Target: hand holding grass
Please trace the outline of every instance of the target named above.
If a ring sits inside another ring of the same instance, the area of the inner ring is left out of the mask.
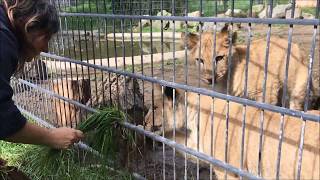
[[[38,126],[29,122],[27,122],[23,128],[19,131],[5,140],[17,143],[44,145],[50,146],[50,147],[58,149],[66,149],[70,147],[74,143],[80,141],[84,136],[82,132],[78,130],[70,128],[63,127],[59,128],[48,129],[43,127]]]
[[[70,128],[64,127],[60,127],[62,128],[51,129],[50,132],[51,142],[49,143],[49,147],[50,146],[57,149],[66,149],[73,145],[73,144],[78,142],[85,137],[84,136],[82,132],[82,131]]]

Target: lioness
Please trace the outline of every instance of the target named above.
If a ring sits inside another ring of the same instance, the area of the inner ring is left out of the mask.
[[[199,151],[211,155],[218,160],[225,161],[225,137],[226,121],[227,103],[223,100],[215,99],[214,101],[211,97],[200,95],[199,144]],[[281,155],[280,170],[280,179],[295,179],[297,174],[298,154],[302,121],[300,118],[284,116],[284,130]],[[264,128],[262,150],[261,155],[262,159],[261,164],[261,177],[268,179],[275,179],[276,173],[280,128],[280,121],[281,117],[279,113],[265,111],[264,116]],[[320,179],[320,122],[307,121],[305,129],[301,176],[302,179]],[[247,106],[246,115],[244,150],[244,170],[256,175],[258,168],[260,125],[260,119],[261,111],[256,108]],[[227,163],[239,168],[240,166],[240,154],[242,134],[243,107],[242,105],[230,102],[229,107],[229,115]],[[164,105],[161,96],[155,99],[155,103],[156,107],[154,117],[154,126],[152,126],[152,111],[150,110],[145,120],[149,127],[163,127],[167,133],[168,138],[171,134],[169,132],[173,130],[174,117],[173,112],[173,95],[172,88],[165,87],[164,90]],[[198,98],[198,94],[187,92],[187,133],[187,146],[196,150],[197,144]],[[178,133],[185,132],[185,102],[184,95],[185,91],[176,90],[175,94],[176,110],[176,128]],[[224,171],[216,167],[214,170],[219,180],[224,177]],[[185,135],[175,137],[176,141],[181,144],[185,143]],[[161,87],[156,87],[156,94],[161,94]],[[320,121],[320,111],[314,111],[310,113],[318,115]],[[213,135],[211,138],[211,122],[213,122]],[[232,174],[229,174],[227,179],[236,177]],[[211,152],[211,143],[212,141],[213,147]],[[162,105],[165,106],[162,112]]]
[[[184,43],[187,38],[187,46],[190,51],[189,55],[191,60],[201,65],[202,71],[202,79],[207,83],[212,83],[212,77],[213,63],[216,62],[214,75],[214,82],[226,85],[227,83],[229,48],[228,26],[225,26],[216,36],[216,56],[213,58],[214,46],[214,36],[212,32],[205,32],[201,34],[201,41],[199,35],[190,33],[186,35],[182,32],[181,38]],[[275,105],[279,102],[284,84],[286,60],[288,44],[288,40],[275,37],[271,37],[269,51],[269,60],[268,65],[265,102]],[[287,86],[289,101],[289,108],[301,110],[306,93],[306,89],[308,70],[307,66],[303,61],[303,57],[297,44],[292,43],[289,65],[288,81]],[[263,87],[264,77],[265,55],[267,43],[265,39],[259,39],[251,42],[249,57],[248,74],[248,98],[262,102]],[[236,96],[243,96],[244,92],[246,57],[246,45],[235,45],[237,35],[234,31],[232,46],[232,56],[230,86],[230,94]]]

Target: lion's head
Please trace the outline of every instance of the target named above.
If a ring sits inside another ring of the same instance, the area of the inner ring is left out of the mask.
[[[230,40],[229,35],[228,24],[222,28],[222,30],[216,34],[216,46],[214,40],[214,32],[205,32],[200,35],[192,33],[182,33],[181,38],[183,43],[190,51],[188,59],[200,66],[201,71],[202,75],[201,78],[205,83],[211,84],[213,79],[217,82],[221,81],[226,76],[228,68],[228,63]],[[232,49],[234,44],[235,43],[237,35],[235,31],[232,35]],[[232,50],[233,54],[235,51],[233,48]],[[213,52],[215,48],[216,53]],[[215,70],[213,75],[213,69]]]

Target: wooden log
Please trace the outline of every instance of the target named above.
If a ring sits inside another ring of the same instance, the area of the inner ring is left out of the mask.
[[[71,99],[79,102],[85,104],[90,98],[91,94],[90,81],[89,79],[61,79],[63,80],[58,80],[54,82],[53,87],[53,91],[58,94],[69,99]],[[60,99],[56,98],[55,99],[54,101],[56,114],[57,116],[56,123],[58,126],[62,126],[75,127],[83,118],[86,112],[84,110],[77,106]]]

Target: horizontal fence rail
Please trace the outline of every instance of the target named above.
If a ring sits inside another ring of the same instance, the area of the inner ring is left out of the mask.
[[[58,14],[63,17],[91,17],[111,19],[131,19],[140,20],[144,19],[149,20],[160,20],[181,21],[186,21],[191,22],[189,21],[208,22],[241,23],[246,23],[267,24],[278,24],[299,25],[313,25],[318,26],[320,23],[319,19],[277,19],[267,18],[263,19],[257,18],[238,18],[230,17],[226,18],[212,17],[190,17],[184,16],[186,17],[178,16],[153,16],[131,15],[125,15],[105,14],[83,13],[66,13],[62,12]]]
[[[171,140],[170,140],[146,130],[142,128],[127,122],[125,122],[121,124],[121,125],[131,130],[133,130],[140,133],[145,135],[159,142],[161,142],[171,147],[177,148],[177,149],[188,153],[205,161],[212,163],[212,164],[234,173],[235,173],[240,176],[250,178],[248,179],[258,180],[262,179],[242,170],[240,170],[219,160],[213,158],[203,153],[197,151],[193,149],[185,147],[185,146],[177,143]],[[19,79],[20,82],[40,91],[45,93],[56,98],[61,99],[65,101],[80,107],[89,111],[93,113],[98,112],[97,110],[89,107],[76,101],[74,101],[69,99],[47,90],[27,81]],[[54,126],[44,120],[41,119],[33,115],[27,111],[21,108],[19,108],[21,111],[31,117],[39,123],[47,127],[51,128],[55,127]],[[98,152],[94,150],[88,146],[80,142],[77,146],[78,146],[97,155]]]
[[[308,120],[316,122],[320,122],[319,116],[314,115],[306,113],[301,111],[289,109],[268,104],[254,101],[242,98],[224,94],[209,90],[190,86],[158,79],[144,75],[137,74],[125,71],[119,70],[118,69],[109,67],[92,64],[83,61],[79,61],[69,58],[59,56],[47,53],[41,53],[42,56],[58,60],[62,62],[66,62],[73,63],[101,70],[112,73],[120,74],[126,76],[160,84],[160,85],[169,87],[182,89],[187,91],[201,94],[221,99],[255,107],[275,112],[279,112],[279,113],[296,117],[300,117],[305,120]]]

